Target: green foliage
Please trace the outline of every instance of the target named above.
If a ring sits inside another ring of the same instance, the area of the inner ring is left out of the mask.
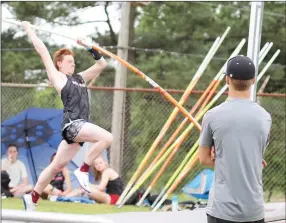
[[[9,49],[14,48],[28,48],[32,46],[27,42],[25,37],[15,37],[16,30],[9,29],[7,32],[2,32],[1,36],[2,54],[2,64],[1,68],[2,76],[2,82],[12,82],[17,83],[30,82],[25,80],[25,70],[29,70],[31,71],[41,69],[43,69],[41,60],[38,55],[34,51],[30,52],[28,57],[26,51],[22,51],[16,52]],[[42,71],[38,76],[43,76],[44,71]]]
[[[1,106],[2,110],[1,117],[1,121],[3,121],[23,111],[24,110],[34,106],[33,104],[34,100],[36,89],[30,88],[30,89],[11,87],[1,87],[1,94],[5,97],[1,97]]]
[[[285,120],[286,116],[285,105],[285,98],[275,98],[277,99],[269,98],[263,98],[261,101],[261,105],[269,112],[271,113],[272,119],[272,126],[269,145],[266,149],[265,155],[265,159],[268,163],[268,166],[265,168],[263,176],[264,188],[265,190],[270,192],[268,199],[270,200],[273,193],[275,191],[285,192],[285,160],[285,137],[286,129]],[[279,103],[284,104],[284,108],[276,106]]]
[[[136,29],[136,39],[134,43],[135,46],[145,48],[151,48],[194,54],[191,56],[187,57],[190,65],[196,70],[204,58],[199,59],[194,56],[199,54],[205,56],[215,38],[223,33],[227,26],[231,26],[231,30],[215,56],[227,59],[242,38],[248,38],[249,26],[250,6],[250,2],[218,2],[214,3],[200,2],[157,2],[148,5],[138,18],[139,23]],[[286,43],[285,30],[285,3],[279,3],[269,2],[264,5],[265,14],[263,18],[263,25],[261,47],[267,42],[273,42],[274,45],[265,59],[266,62],[270,59],[277,49],[281,49],[281,53],[274,63],[283,65],[269,70],[271,78],[267,88],[267,92],[285,92],[285,86],[281,84],[281,80],[286,81],[285,70],[285,47]],[[178,58],[173,55],[168,54],[168,56],[160,60],[162,64],[167,63],[175,69],[182,79],[187,75],[185,71],[184,56],[179,56]],[[209,68],[202,77],[207,79],[212,78],[218,72],[222,65],[222,61],[213,60],[210,64]],[[148,64],[155,64],[159,62],[149,53],[148,56],[137,57],[139,66],[142,62],[142,70],[149,75]],[[168,76],[169,84],[162,86],[168,88],[185,88],[182,85],[185,81],[176,81],[172,75],[172,79]],[[240,53],[246,55],[247,51],[247,42]],[[153,65],[157,72],[161,72],[157,65]],[[162,66],[166,73],[170,71]],[[262,63],[261,69],[266,64]],[[190,75],[186,76],[190,81]],[[140,52],[136,54],[143,55]]]
[[[36,94],[35,95],[35,102],[34,102],[36,107],[47,108],[51,108],[51,107],[55,108],[59,108],[62,109],[63,107],[63,105],[60,97],[56,91],[54,89],[50,88],[45,88],[47,89],[38,89]]]

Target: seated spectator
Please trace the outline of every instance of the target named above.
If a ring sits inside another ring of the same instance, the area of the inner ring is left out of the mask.
[[[45,188],[42,194],[42,198],[45,199],[46,199],[53,195],[58,196],[65,196],[72,191],[72,185],[71,183],[69,171],[67,167],[64,167],[62,171],[57,174],[52,180],[49,185]],[[56,154],[55,152],[51,157],[50,163],[51,162],[52,162]],[[64,183],[66,187],[64,190]]]
[[[22,196],[23,194],[28,193],[32,191],[32,186],[28,184],[28,180],[26,168],[23,162],[19,160],[18,159],[18,148],[15,144],[11,144],[8,146],[7,153],[7,158],[2,159],[2,171],[6,171],[8,174],[10,179],[9,186],[9,190],[12,195],[16,197]]]
[[[112,205],[116,203],[120,196],[123,190],[123,185],[121,179],[116,171],[109,167],[102,156],[99,156],[94,162],[94,171],[95,181],[100,181],[99,185],[95,185],[91,184],[90,186],[91,190],[91,193],[87,193],[81,188],[75,190],[66,196],[69,196],[67,197],[74,196],[83,196],[84,194],[88,195],[89,198],[94,200],[99,203],[110,204]]]

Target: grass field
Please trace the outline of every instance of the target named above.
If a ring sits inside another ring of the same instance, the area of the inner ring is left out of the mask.
[[[147,212],[152,210],[148,207],[139,207],[132,205],[126,205],[121,208],[118,208],[115,206],[100,204],[89,204],[75,203],[57,202],[53,202],[45,200],[40,199],[37,208],[38,211],[49,212],[71,213],[76,214],[104,214],[109,213],[132,212]],[[20,198],[8,198],[3,200],[2,201],[2,209],[9,209],[24,210],[24,207]],[[180,201],[190,200],[193,198],[181,192],[178,196]]]
[[[40,200],[38,205],[37,208],[38,211],[47,212],[58,212],[62,213],[81,214],[104,214],[109,213],[132,212],[145,212],[150,211],[150,209],[146,207],[126,206],[121,207],[123,208],[118,208],[115,206],[99,204],[88,204],[76,203],[54,202],[44,200]],[[9,198],[2,200],[2,209],[11,209],[24,210],[24,207],[21,199],[19,198]]]
[[[148,207],[126,206],[121,207],[123,208],[118,208],[115,206],[99,204],[88,204],[76,203],[54,202],[44,200],[40,200],[37,209],[38,211],[49,212],[71,213],[74,214],[105,214],[109,213],[132,212],[145,212],[152,211]],[[11,209],[24,210],[21,198],[8,198],[3,200],[2,201],[2,209]],[[285,202],[285,195],[282,193],[275,193],[270,202]],[[179,201],[194,200],[192,197],[183,193],[178,194]],[[266,201],[267,193],[265,193],[265,203]]]

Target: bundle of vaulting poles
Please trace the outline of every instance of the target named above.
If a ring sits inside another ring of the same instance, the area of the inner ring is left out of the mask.
[[[144,200],[155,186],[168,167],[184,141],[190,133],[191,129],[194,127],[194,123],[189,123],[188,118],[185,118],[182,123],[178,126],[151,163],[147,167],[147,163],[154,154],[160,143],[174,121],[180,109],[176,107],[169,117],[145,156],[129,181],[126,186],[125,189],[117,202],[118,207],[122,207],[131,197],[161,165],[161,167],[147,188],[147,189],[137,204],[139,206],[143,205]],[[225,84],[217,94],[216,92],[218,88],[225,76],[224,71],[226,70],[227,60],[239,54],[247,39],[242,39],[233,52],[229,57],[195,104],[190,111],[189,114],[193,116],[196,111],[195,119],[198,123],[203,116],[218,100],[225,92],[229,86]],[[197,140],[182,161],[176,170],[161,191],[157,198],[152,205],[153,211],[157,211],[168,197],[172,194],[198,161],[198,138]],[[178,103],[182,106],[188,98],[213,57],[230,30],[229,26],[220,38],[219,36],[213,44],[188,86],[184,93]],[[277,50],[270,60],[266,64],[257,77],[257,83],[261,79],[281,51]],[[273,45],[273,43],[269,43],[267,42],[260,51],[259,56],[259,65],[263,61]],[[186,125],[186,123],[190,125],[180,134]]]
[[[194,126],[199,132],[201,129],[199,122],[207,111],[214,106],[220,97],[224,94],[228,87],[226,84],[217,92],[218,87],[224,79],[227,62],[229,59],[239,54],[246,42],[246,39],[242,39],[208,86],[189,112],[182,106],[189,97],[206,69],[208,65],[221,45],[229,32],[231,28],[227,28],[221,37],[217,37],[204,59],[191,80],[187,88],[179,101],[177,101],[164,89],[148,76],[126,61],[114,54],[94,44],[93,48],[110,57],[116,60],[145,80],[175,106],[172,112],[148,151],[126,186],[124,190],[116,204],[120,208],[125,204],[135,192],[139,190],[149,177],[161,166],[154,178],[148,186],[147,189],[137,204],[139,206],[143,204],[144,200],[155,186],[171,162],[183,143],[189,135]],[[156,198],[151,207],[153,211],[157,211],[168,197],[173,193],[198,161],[198,149],[199,145],[198,138],[182,161]],[[153,155],[177,116],[180,111],[186,117],[176,129],[150,164],[147,165]],[[258,75],[256,80],[258,83],[272,64],[279,54],[279,48],[265,65]],[[259,59],[258,63],[260,65],[274,44],[267,42],[262,48],[259,54]],[[57,33],[34,26],[31,26],[35,29],[57,35],[76,41],[76,39]],[[4,22],[20,25],[21,23],[2,20]]]

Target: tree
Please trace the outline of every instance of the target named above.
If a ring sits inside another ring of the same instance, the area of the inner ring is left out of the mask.
[[[111,39],[111,45],[116,45],[116,35],[112,29],[107,8],[112,3],[106,2],[29,2],[10,2],[8,3],[3,3],[9,8],[13,15],[18,20],[26,20],[36,25],[40,22],[44,21],[53,25],[68,25],[72,26],[84,23],[96,23],[101,22],[106,23],[110,26],[109,38],[104,39]],[[1,44],[6,47],[2,51],[3,60],[2,61],[6,66],[2,67],[2,81],[9,82],[31,82],[36,83],[43,82],[46,78],[44,67],[39,57],[30,42],[27,42],[27,36],[18,37],[16,30],[10,29],[6,32],[2,32]],[[82,22],[75,12],[80,9],[84,9],[88,7],[94,7],[97,6],[103,6],[108,20],[98,20]],[[91,58],[87,58],[88,54],[83,52],[85,50],[74,49],[79,57],[77,57],[76,66],[76,71],[80,71],[85,69],[90,66],[93,62]],[[44,42],[52,55],[57,49],[64,46],[51,45],[46,41],[47,37],[44,32],[39,32],[39,36]],[[102,84],[112,85],[113,81],[113,75],[108,75],[112,78],[105,79]],[[112,74],[113,68],[104,72]],[[27,50],[21,50],[21,48],[25,48]],[[12,48],[16,50],[11,50]]]
[[[216,3],[198,2],[191,3],[187,2],[158,2],[147,5],[139,18],[139,24],[136,28],[136,37],[135,46],[142,48],[160,49],[192,54],[188,56],[176,55],[168,54],[160,57],[158,53],[148,53],[137,52],[137,56],[141,58],[139,68],[142,64],[142,70],[149,74],[166,88],[185,88],[187,82],[172,80],[179,75],[181,79],[186,77],[189,81],[194,74],[194,72],[188,72],[188,65],[196,71],[203,58],[198,59],[197,55],[205,56],[216,36],[221,35],[228,25],[232,28],[222,45],[214,57],[227,59],[236,46],[242,38],[248,38],[250,9],[250,3],[246,2],[221,2]],[[274,46],[271,50],[265,61],[269,60],[279,47],[282,52],[274,63],[281,64],[278,68],[273,66],[269,71],[271,75],[271,80],[285,80],[285,16],[282,11],[285,11],[285,3],[265,3],[265,10],[261,47],[266,42],[273,42]],[[223,60],[212,60],[209,66],[198,85],[198,89],[205,89],[205,84],[210,81],[218,71],[223,64]],[[269,88],[272,87],[273,91],[279,92],[285,88],[281,85],[275,87],[269,82]],[[240,53],[246,55],[247,51],[247,43]],[[166,77],[167,82],[159,82]],[[151,69],[158,74],[153,76]],[[171,64],[170,67],[166,67],[164,63]],[[174,72],[178,75],[167,75]],[[279,32],[280,36],[274,35]],[[188,64],[183,64],[187,61]],[[204,83],[204,85],[199,84]]]

